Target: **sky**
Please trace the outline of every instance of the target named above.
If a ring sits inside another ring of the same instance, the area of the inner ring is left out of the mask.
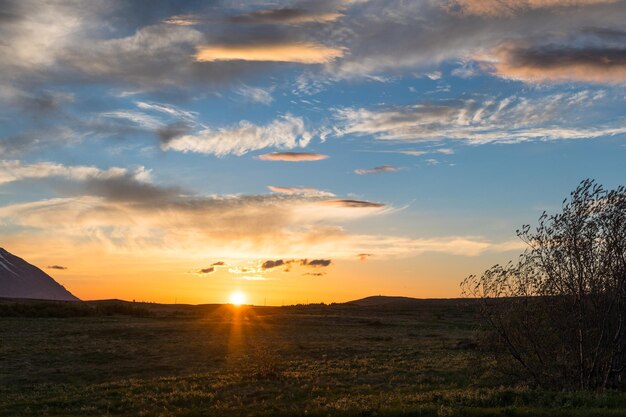
[[[249,303],[273,305],[343,301],[378,294],[425,298],[460,296],[459,283],[467,276],[516,257],[525,249],[514,230],[535,222],[544,210],[554,214],[581,180],[591,177],[609,189],[626,183],[626,1],[615,0],[331,0],[243,1],[0,0],[0,246],[42,268],[81,299],[117,298],[170,303],[221,303],[234,291],[243,291]]]

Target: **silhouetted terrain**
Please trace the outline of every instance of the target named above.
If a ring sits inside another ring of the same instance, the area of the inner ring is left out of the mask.
[[[51,300],[78,301],[78,299],[50,276],[37,267],[14,255],[0,247],[0,297]]]

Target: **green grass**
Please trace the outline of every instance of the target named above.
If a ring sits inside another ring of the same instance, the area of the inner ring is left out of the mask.
[[[471,339],[476,320],[474,312],[454,302],[441,301],[403,310],[334,306],[232,309],[218,306],[172,306],[144,305],[103,309],[96,313],[55,316],[48,303],[44,310],[48,317],[0,317],[0,416],[445,416],[626,416],[626,395],[622,393],[570,393],[541,391],[503,385],[479,351],[461,349],[458,342]],[[32,316],[37,302],[21,308]]]

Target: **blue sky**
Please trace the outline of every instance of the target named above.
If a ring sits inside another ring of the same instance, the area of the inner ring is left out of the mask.
[[[533,223],[543,210],[558,211],[563,198],[584,178],[593,178],[609,188],[625,183],[626,5],[618,0],[562,0],[286,1],[145,2],[77,1],[3,1],[0,94],[0,228],[4,247],[43,266],[64,264],[67,270],[54,271],[55,277],[85,297],[117,296],[121,282],[160,266],[159,291],[143,291],[145,281],[133,291],[147,299],[163,300],[163,294],[183,281],[190,302],[219,301],[228,287],[255,284],[250,294],[275,293],[294,301],[315,289],[315,299],[330,301],[377,293],[401,292],[413,296],[456,296],[462,277],[516,256],[523,248],[513,232],[524,223]],[[279,267],[263,268],[266,260],[283,260]],[[311,264],[302,259],[331,261]]]

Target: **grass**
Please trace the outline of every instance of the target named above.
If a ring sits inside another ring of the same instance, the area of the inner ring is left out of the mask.
[[[167,306],[110,302],[106,309],[93,304],[70,308],[62,303],[4,303],[0,319],[0,416],[429,416],[626,416],[626,395],[622,393],[571,393],[540,391],[503,385],[480,352],[472,349],[471,338],[477,321],[473,310],[455,301],[425,302],[401,309],[337,305],[327,306],[262,307],[234,309],[227,306]],[[55,304],[60,310],[75,309],[77,313],[54,314]],[[34,317],[37,310],[47,317]]]

